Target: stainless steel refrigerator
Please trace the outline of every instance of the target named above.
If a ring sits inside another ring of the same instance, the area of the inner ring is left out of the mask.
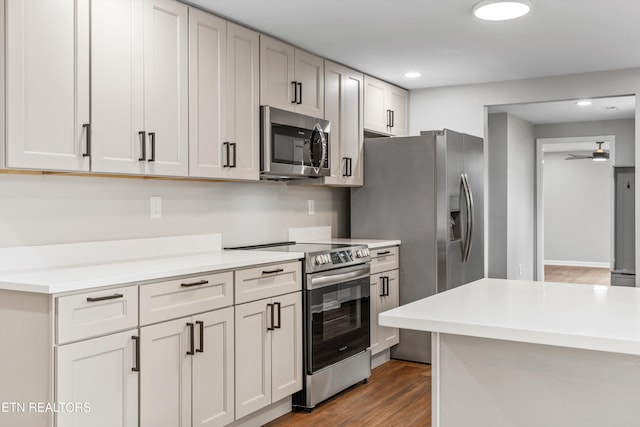
[[[364,187],[351,189],[351,237],[358,238],[401,239],[400,260],[400,304],[405,304],[484,277],[483,185],[484,181],[483,139],[445,129],[441,131],[426,131],[415,137],[368,138],[364,144]],[[391,351],[392,358],[431,363],[431,338],[429,333],[407,330],[400,330],[400,343]]]

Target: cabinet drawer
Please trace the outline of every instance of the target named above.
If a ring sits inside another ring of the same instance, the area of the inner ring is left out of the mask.
[[[236,271],[235,276],[235,303],[238,304],[301,290],[301,263],[296,261],[290,263],[260,266],[259,267]]]
[[[90,292],[57,298],[56,304],[57,320],[57,340],[58,344],[128,329],[138,327],[138,290],[137,285],[119,288]]]
[[[371,258],[371,274],[375,274],[381,272],[399,268],[399,247],[393,246],[394,247],[389,247],[370,250]]]
[[[229,306],[233,305],[233,272],[225,272],[206,275],[193,276],[180,279],[140,286],[140,325],[144,325]]]

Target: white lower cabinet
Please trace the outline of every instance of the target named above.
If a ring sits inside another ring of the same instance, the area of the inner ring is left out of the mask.
[[[236,350],[235,354],[236,366],[236,420],[302,389],[302,309],[301,292],[296,292],[237,305],[235,309],[236,331]]]
[[[154,427],[221,426],[231,423],[234,419],[234,380],[233,376],[234,368],[234,321],[233,308],[230,307],[198,315],[186,317],[140,328],[140,426]]]
[[[399,306],[398,270],[392,270],[384,273],[377,274],[371,276],[371,311],[372,315],[371,322],[371,345],[372,355],[376,354],[383,350],[387,349],[394,345],[399,343],[399,329],[382,326],[378,325],[378,314]]]
[[[138,425],[138,372],[134,370],[136,345],[133,337],[137,335],[137,329],[60,346],[57,349],[56,402],[66,405],[57,415],[57,427],[78,426],[107,427],[132,427]]]

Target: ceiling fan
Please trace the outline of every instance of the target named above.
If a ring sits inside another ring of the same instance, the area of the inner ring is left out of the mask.
[[[602,147],[603,142],[596,142],[598,148],[590,155],[582,155],[569,153],[565,160],[571,160],[590,159],[594,161],[607,161],[609,158],[609,152],[603,150]]]

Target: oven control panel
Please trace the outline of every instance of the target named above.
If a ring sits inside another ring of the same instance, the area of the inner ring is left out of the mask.
[[[322,253],[311,254],[307,259],[309,271],[315,271],[329,269],[368,262],[370,259],[369,249],[365,246],[357,246],[353,247],[336,249]]]

